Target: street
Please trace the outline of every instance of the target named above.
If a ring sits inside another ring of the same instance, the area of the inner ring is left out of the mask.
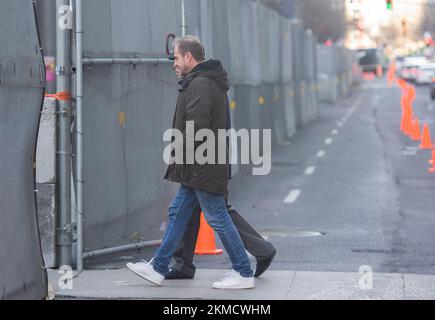
[[[363,265],[368,265],[376,272],[396,273],[435,274],[435,205],[435,175],[428,172],[431,151],[418,149],[419,142],[412,141],[400,131],[401,110],[400,105],[400,89],[396,86],[389,88],[384,79],[365,83],[348,97],[335,105],[321,105],[319,118],[297,134],[290,147],[283,147],[273,155],[273,171],[268,177],[255,177],[247,176],[233,181],[230,193],[235,207],[277,247],[277,256],[272,266],[273,270],[329,271],[356,272]],[[421,123],[426,122],[435,130],[433,105],[426,87],[418,87],[414,110]],[[292,192],[299,195],[296,199],[285,200]]]

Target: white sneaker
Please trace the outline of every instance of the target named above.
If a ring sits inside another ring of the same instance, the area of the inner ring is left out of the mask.
[[[151,282],[156,285],[161,286],[163,282],[164,278],[164,276],[156,271],[154,269],[151,263],[144,261],[146,262],[131,263],[127,263],[127,267],[136,274],[141,277]]]
[[[244,277],[240,275],[241,274],[234,270],[229,271],[231,272],[226,273],[224,278],[223,278],[218,282],[214,282],[212,286],[217,289],[247,289],[254,288],[255,286],[255,281],[254,277]]]

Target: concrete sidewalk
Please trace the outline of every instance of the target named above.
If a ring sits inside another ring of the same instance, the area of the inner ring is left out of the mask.
[[[72,289],[60,289],[58,283],[62,275],[56,270],[49,270],[49,284],[55,295],[55,299],[199,299],[252,300],[325,300],[348,299],[356,300],[365,299],[411,300],[435,299],[435,275],[425,275],[373,273],[371,282],[370,277],[365,279],[369,281],[362,281],[363,289],[359,288],[362,276],[358,273],[281,271],[268,271],[256,281],[256,288],[248,290],[218,290],[211,288],[211,284],[222,277],[226,271],[221,269],[198,269],[194,280],[173,280],[165,281],[163,287],[156,287],[125,269],[85,271],[72,280]],[[364,287],[369,287],[373,283],[372,289],[364,289]]]

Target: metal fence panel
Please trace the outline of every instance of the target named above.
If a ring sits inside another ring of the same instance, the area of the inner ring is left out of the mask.
[[[305,56],[304,47],[304,31],[301,25],[296,22],[292,22],[292,43],[293,55],[292,53],[293,61],[293,79],[299,81],[304,80],[304,54]]]
[[[200,19],[200,34],[203,45],[205,49],[206,58],[214,57],[213,44],[213,35],[212,18],[213,20],[212,1],[214,0],[199,0]]]
[[[92,0],[94,1],[83,1],[83,16],[84,30],[85,34],[83,47],[85,52],[106,53],[141,53],[153,55],[159,54],[163,54],[165,49],[165,39],[168,32],[179,34],[181,22],[180,7],[180,1],[174,0],[166,0],[164,1],[152,0],[145,1],[141,0]]]
[[[226,36],[228,40],[231,65],[231,69],[229,70],[231,83],[236,84],[240,84],[244,83],[243,66],[243,60],[244,51],[243,53],[242,33],[240,21],[239,17],[242,15],[240,1],[238,0],[231,0],[227,2],[227,8],[228,25],[228,29],[224,28],[227,32]]]
[[[47,292],[47,277],[43,261],[39,236],[35,197],[35,174],[34,170],[35,148],[45,83],[44,65],[38,37],[33,6],[31,0],[3,0],[1,4],[0,17],[0,114],[0,147],[2,151],[0,155],[0,212],[1,216],[0,233],[0,264],[1,276],[0,281],[1,299],[43,299]]]
[[[296,118],[296,114],[294,101],[294,97],[295,93],[293,84],[283,84],[281,90],[281,96],[283,101],[286,123],[287,138],[290,138],[296,133],[297,129]]]
[[[271,83],[279,82],[281,77],[280,52],[281,48],[280,47],[281,42],[280,31],[279,16],[276,11],[261,5],[258,9],[257,23],[259,32],[258,33],[258,49],[260,54],[261,76],[262,82]]]
[[[241,3],[241,16],[239,17],[242,31],[240,40],[243,45],[243,56],[241,62],[243,65],[243,84],[258,86],[261,82],[261,67],[260,54],[258,49],[259,47],[259,39],[258,35],[260,26],[257,24],[258,18],[258,8],[259,6],[257,2],[249,0],[243,0]]]
[[[214,57],[220,60],[225,68],[229,73],[230,80],[232,79],[236,79],[238,76],[234,73],[231,58],[231,53],[229,36],[228,36],[230,32],[229,27],[228,6],[229,0],[222,0],[220,1],[212,1],[212,17],[213,51]]]
[[[316,40],[311,31],[307,31],[305,35],[305,50],[306,62],[305,60],[306,66],[306,79],[307,79],[312,81],[316,79],[317,72],[316,67],[316,52],[315,48],[316,44],[315,45]]]
[[[165,130],[171,127],[172,116],[175,106],[178,84],[178,80],[169,64],[162,65],[119,65],[86,67],[84,73],[84,174],[86,183],[84,185],[85,231],[84,236],[86,250],[98,249],[133,242],[132,235],[138,236],[144,240],[160,239],[164,231],[168,205],[175,191],[176,185],[162,180],[166,168],[162,156],[165,145],[162,138]],[[163,56],[166,34],[170,32],[180,34],[181,17],[179,0],[169,1],[117,0],[103,6],[101,1],[84,2],[84,47],[87,55],[105,55],[127,57],[134,52],[148,56]],[[198,30],[200,26],[198,22],[200,14],[199,5],[194,1],[186,1],[186,23]]]
[[[302,127],[304,123],[304,111],[306,107],[305,80],[305,42],[304,40],[305,32],[300,23],[296,22],[292,22],[292,29],[293,69],[294,93],[294,103],[296,119],[296,123],[298,128]]]
[[[293,78],[293,54],[292,49],[292,24],[290,20],[285,18],[281,17],[280,21],[281,23],[281,34],[282,38],[281,47],[281,82],[286,83],[291,83]]]
[[[270,79],[264,79],[265,82],[274,83],[280,82],[281,78],[281,73],[280,54],[282,42],[282,38],[280,35],[280,16],[277,11],[273,10],[268,10],[267,21],[268,30],[267,37],[267,43],[266,43],[268,50],[268,64],[266,64],[270,71]]]
[[[185,5],[186,27],[187,27],[186,34],[193,35],[201,38],[201,3],[204,0],[185,0]],[[180,18],[181,16],[180,11],[173,12]],[[181,1],[175,1],[179,5]],[[177,33],[180,33],[177,29]],[[163,0],[159,2],[164,2]]]
[[[318,110],[316,89],[317,87],[317,61],[315,45],[316,40],[310,29],[305,32],[305,57],[306,55],[305,64],[305,70],[306,88],[305,92],[306,96],[306,103],[305,108],[303,112],[304,123],[311,121],[317,117]]]
[[[162,158],[164,145],[162,139],[164,131],[171,126],[171,119],[176,99],[175,77],[167,64],[159,66],[121,66],[101,66],[85,72],[85,106],[84,126],[85,136],[84,157],[86,182],[85,187],[85,244],[87,248],[100,248],[104,246],[129,242],[131,234],[138,233],[146,240],[158,239],[162,234],[162,223],[166,220],[168,202],[174,191],[172,186],[162,180],[165,168]],[[123,88],[122,95],[112,96],[98,87],[107,75],[114,79],[119,78]],[[174,77],[173,83],[166,83],[152,74],[166,75],[167,78]],[[115,73],[109,69],[118,69]]]
[[[272,96],[272,102],[273,124],[272,131],[273,143],[276,145],[284,145],[289,139],[287,128],[287,120],[286,107],[289,107],[285,103],[283,95],[282,88],[281,84],[277,83],[271,86]]]

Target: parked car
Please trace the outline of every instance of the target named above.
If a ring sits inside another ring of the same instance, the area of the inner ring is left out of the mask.
[[[395,61],[396,63],[396,69],[397,71],[401,69],[403,66],[403,65],[405,58],[401,56],[397,56]]]
[[[432,81],[432,79],[435,75],[435,63],[430,63],[432,64],[423,65],[417,69],[416,80],[416,84],[422,85],[425,84],[430,84]]]
[[[429,63],[429,62],[425,57],[421,56],[417,56],[413,57],[409,57],[405,58],[401,68],[398,71],[398,76],[403,79],[412,82],[416,80],[417,75],[417,71],[421,66]]]
[[[371,48],[367,49],[359,49],[358,52],[359,64],[362,68],[364,73],[365,72],[372,72],[376,74],[379,63],[379,59],[378,52],[377,48]]]

